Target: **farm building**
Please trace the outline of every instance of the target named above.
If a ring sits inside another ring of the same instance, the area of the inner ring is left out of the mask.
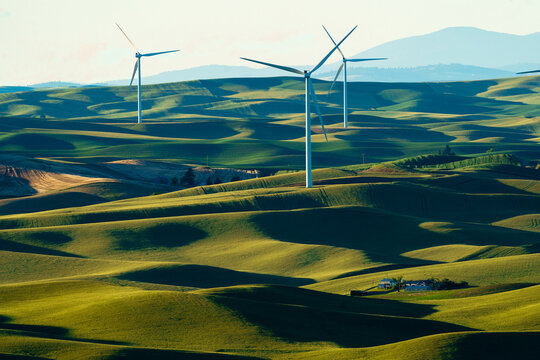
[[[415,281],[408,281],[406,282],[404,290],[407,291],[426,291],[437,290],[439,284],[435,282],[432,280],[419,280]]]
[[[392,279],[388,278],[384,278],[379,282],[378,287],[380,289],[389,289],[396,285],[396,281]]]

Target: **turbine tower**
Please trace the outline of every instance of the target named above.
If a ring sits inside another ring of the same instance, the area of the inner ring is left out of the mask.
[[[173,50],[151,53],[141,54],[134,44],[120,26],[116,23],[117,26],[124,35],[128,41],[135,50],[136,51],[135,55],[136,59],[135,65],[132,77],[130,82],[130,86],[131,86],[136,73],[138,72],[138,124],[142,124],[142,120],[141,89],[141,57],[149,57],[153,56],[168,53],[177,52],[180,50]]]
[[[241,57],[241,59],[290,72],[297,74],[303,75],[305,79],[305,134],[306,138],[305,142],[306,172],[306,188],[312,188],[311,163],[311,98],[312,98],[327,142],[328,140],[316,96],[311,79],[311,75],[322,66],[343,41],[355,30],[356,26],[355,26],[313,69],[303,71],[295,68],[268,63]]]
[[[380,60],[385,60],[388,58],[371,58],[353,59],[349,59],[345,57],[343,53],[339,47],[336,48],[340,53],[342,57],[342,63],[338,70],[330,88],[329,93],[332,89],[339,75],[342,70],[344,71],[343,90],[343,97],[344,119],[344,128],[348,128],[348,116],[347,93],[347,62],[358,62]],[[334,40],[327,30],[323,24],[323,28],[335,46],[336,44]]]

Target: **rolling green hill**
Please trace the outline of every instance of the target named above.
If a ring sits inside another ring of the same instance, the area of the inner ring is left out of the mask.
[[[105,87],[57,89],[0,94],[0,151],[31,155],[37,151],[44,157],[90,161],[131,158],[171,160],[194,164],[205,164],[207,159],[214,166],[290,168],[299,170],[303,163],[303,83],[301,78],[282,78],[205,80],[145,86],[143,93],[143,125],[136,125],[136,91],[126,87]],[[434,152],[449,142],[458,154],[478,154],[490,150],[516,154],[527,160],[539,160],[536,148],[540,136],[537,105],[538,77],[526,77],[515,79],[446,83],[351,83],[349,87],[350,127],[343,130],[339,90],[323,97],[329,86],[328,82],[314,81],[331,141],[326,143],[318,125],[314,126],[314,167],[323,167],[359,163],[365,160],[375,162]]]
[[[3,198],[0,203],[0,358],[101,359],[149,358],[212,359],[411,359],[536,358],[540,352],[540,241],[538,219],[540,212],[540,172],[530,161],[538,161],[539,77],[454,83],[412,84],[352,83],[350,129],[342,129],[338,91],[324,98],[328,83],[316,81],[331,142],[325,143],[318,127],[314,125],[314,188],[304,188],[303,157],[303,90],[301,81],[293,78],[225,79],[144,86],[145,124],[135,125],[136,93],[125,87],[62,89],[0,94],[0,181]],[[350,290],[373,290],[382,278],[400,276],[411,281],[435,277],[468,282],[471,288],[420,293],[372,291],[367,296],[349,297]],[[196,168],[198,179],[194,186],[177,183],[188,167]],[[215,167],[265,170],[256,173]],[[244,180],[232,182],[232,174],[245,174]],[[447,143],[456,154],[441,154]],[[200,185],[229,173],[215,184]]]

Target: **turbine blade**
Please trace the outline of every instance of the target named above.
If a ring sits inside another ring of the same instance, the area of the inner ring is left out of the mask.
[[[304,75],[304,72],[300,70],[290,67],[283,66],[269,63],[264,62],[250,59],[241,57],[241,59],[248,61],[257,63],[271,67],[277,68],[282,70],[298,74]]]
[[[540,72],[540,70],[535,70],[531,71],[518,72],[515,74],[522,74],[533,73]]]
[[[372,61],[379,60],[386,60],[389,58],[360,58],[356,59],[347,59],[347,61],[352,62]]]
[[[352,32],[356,29],[357,25],[337,44],[320,62],[310,71],[310,74],[314,72],[324,64],[324,63],[341,44]]]
[[[138,58],[135,64],[133,74],[130,82],[130,86],[131,86],[135,75],[138,69],[139,65],[140,58]]]
[[[329,96],[332,89],[338,77],[344,66],[344,63],[342,63],[337,72],[334,79],[328,92],[328,96]]]
[[[138,54],[139,52],[139,51],[134,44],[129,38],[127,35],[118,24],[119,23],[115,23],[120,30],[124,35],[129,42],[136,51]]]
[[[316,110],[318,116],[323,130],[325,137],[327,143],[328,141],[327,135],[326,133],[324,123],[322,119],[322,118],[319,106],[314,89],[312,83],[311,79],[309,79],[309,90],[311,94]]]
[[[325,27],[326,26],[322,25],[323,28],[335,46],[336,45],[337,45],[336,43]],[[345,58],[344,54],[342,52],[338,46],[337,50],[339,51],[343,58]]]
[[[157,52],[153,53],[141,54],[141,56],[148,56],[148,57],[162,54],[176,52],[181,51],[179,50],[171,50],[169,51]]]

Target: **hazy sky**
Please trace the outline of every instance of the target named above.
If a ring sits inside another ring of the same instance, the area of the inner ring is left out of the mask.
[[[285,65],[314,64],[332,48],[321,27],[323,23],[339,39],[354,25],[360,25],[342,48],[351,55],[390,40],[432,32],[450,26],[473,26],[488,30],[518,34],[527,34],[540,31],[540,0],[275,0],[179,0],[175,1],[157,0],[150,1],[98,0],[87,1],[71,0],[0,0],[0,85],[25,85],[49,81],[70,81],[88,83],[127,78],[131,76],[135,58],[132,48],[113,23],[118,22],[142,53],[178,49],[182,52],[144,59],[142,70],[143,76],[207,64],[251,65],[238,58],[242,56]]]

